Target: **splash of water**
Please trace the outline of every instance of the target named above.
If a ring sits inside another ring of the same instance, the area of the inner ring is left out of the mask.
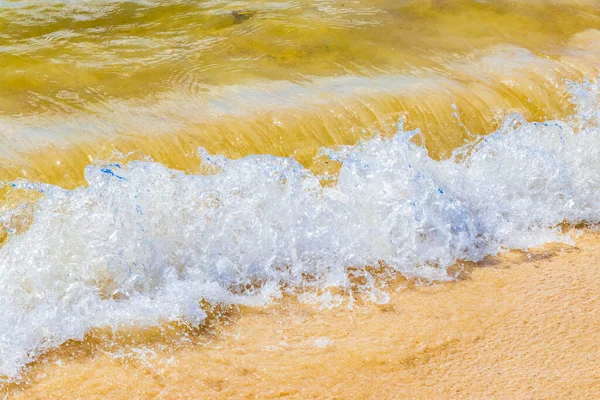
[[[207,175],[186,174],[151,162],[91,165],[84,170],[88,186],[69,191],[56,186],[20,181],[9,184],[16,189],[41,192],[28,228],[18,234],[12,225],[14,214],[4,213],[0,220],[12,232],[0,250],[0,375],[17,378],[21,368],[41,353],[70,339],[81,339],[90,328],[136,324],[151,325],[178,318],[198,325],[206,318],[200,302],[259,305],[281,294],[283,288],[348,286],[347,268],[375,265],[381,260],[403,275],[434,280],[451,279],[446,269],[458,260],[478,260],[507,248],[525,248],[554,240],[568,240],[556,226],[563,222],[600,222],[600,182],[599,81],[572,86],[577,113],[563,121],[531,123],[516,115],[507,119],[500,130],[456,150],[450,159],[437,161],[428,156],[426,149],[409,141],[418,131],[405,132],[401,123],[393,139],[375,138],[350,146],[322,150],[322,154],[342,164],[335,185],[322,187],[319,178],[290,158],[255,155],[235,160],[200,152]],[[307,274],[317,279],[306,282]]]

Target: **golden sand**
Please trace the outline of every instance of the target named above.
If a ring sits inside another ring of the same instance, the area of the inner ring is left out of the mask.
[[[576,240],[576,245],[554,244],[526,253],[516,251],[489,258],[477,265],[465,266],[457,282],[426,285],[409,284],[392,292],[390,304],[322,309],[292,301],[283,301],[263,309],[245,309],[222,316],[201,332],[190,333],[188,344],[167,344],[170,330],[182,332],[181,328],[163,327],[164,331],[117,333],[116,344],[107,339],[108,333],[95,333],[83,343],[71,342],[42,358],[29,369],[20,385],[3,388],[14,399],[75,399],[110,398],[114,399],[285,398],[399,398],[591,399],[600,397],[600,299],[597,295],[600,284],[600,234],[588,231]]]

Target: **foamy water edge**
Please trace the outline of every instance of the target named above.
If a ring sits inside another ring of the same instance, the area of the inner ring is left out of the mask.
[[[342,165],[335,185],[323,188],[318,177],[292,159],[258,154],[233,161],[198,150],[209,175],[191,175],[149,162],[133,162],[126,165],[96,163],[85,168],[87,187],[67,190],[51,185],[21,181],[8,183],[15,188],[42,193],[35,206],[31,225],[21,234],[15,228],[18,212],[5,212],[0,218],[11,234],[0,250],[0,319],[0,374],[12,379],[41,353],[70,339],[82,339],[90,329],[109,326],[152,325],[175,319],[200,324],[207,317],[199,302],[260,305],[280,296],[283,289],[349,287],[347,268],[375,265],[381,260],[405,276],[436,280],[452,279],[446,269],[458,260],[477,260],[506,248],[525,248],[556,240],[570,240],[556,226],[563,222],[600,222],[600,168],[597,163],[600,155],[600,85],[598,81],[570,86],[577,113],[563,121],[527,122],[517,115],[508,117],[500,130],[457,149],[449,160],[435,161],[428,156],[426,149],[409,141],[418,131],[405,132],[401,123],[393,139],[375,138],[354,145],[321,150],[323,154]],[[364,289],[377,301],[385,301],[385,294],[368,285]],[[307,283],[305,275],[318,278]]]

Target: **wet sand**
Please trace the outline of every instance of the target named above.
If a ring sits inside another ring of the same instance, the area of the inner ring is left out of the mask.
[[[41,399],[112,398],[116,399],[283,398],[424,398],[591,399],[600,396],[600,263],[600,234],[587,230],[573,245],[553,244],[525,253],[516,251],[489,258],[477,265],[464,265],[458,281],[429,285],[399,284],[387,304],[323,309],[289,300],[264,308],[238,310],[223,314],[209,327],[197,332],[166,326],[162,330],[119,332],[115,341],[105,339],[109,332],[95,332],[84,343],[71,342],[43,357],[31,367],[20,384],[4,388],[3,392],[16,399]],[[168,338],[181,337],[183,333],[187,340],[176,344]]]

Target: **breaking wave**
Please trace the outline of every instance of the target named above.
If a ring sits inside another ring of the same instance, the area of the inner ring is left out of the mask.
[[[93,163],[84,170],[87,186],[69,190],[47,184],[19,181],[6,184],[10,190],[39,193],[27,227],[19,230],[16,222],[29,206],[3,211],[0,220],[9,233],[0,251],[0,375],[17,378],[23,366],[45,351],[71,339],[81,339],[91,328],[137,324],[152,325],[175,319],[199,325],[207,315],[200,304],[213,303],[259,305],[299,288],[349,287],[348,267],[359,268],[384,262],[390,269],[406,276],[435,280],[453,279],[447,268],[459,260],[478,260],[507,248],[525,248],[556,240],[570,240],[561,231],[559,223],[600,222],[600,86],[598,82],[570,86],[576,110],[571,117],[560,121],[528,122],[516,114],[506,119],[500,130],[458,148],[449,159],[437,161],[429,157],[426,149],[410,140],[420,131],[405,131],[401,122],[393,138],[376,137],[351,146],[322,149],[321,156],[342,164],[331,185],[322,185],[322,179],[292,159],[259,154],[235,160],[198,151],[205,174],[188,174],[151,162],[132,162],[126,165]],[[385,301],[385,293],[368,287],[375,301]]]

